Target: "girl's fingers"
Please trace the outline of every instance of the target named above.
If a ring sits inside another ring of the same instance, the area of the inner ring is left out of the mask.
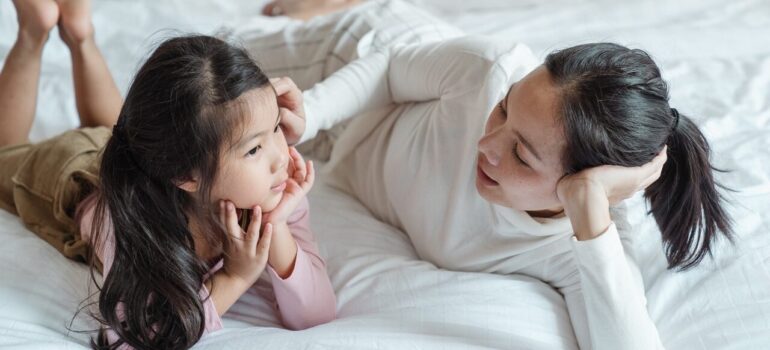
[[[288,162],[287,169],[288,177],[293,179],[296,172],[295,162],[294,162],[291,150],[289,150],[290,161]]]
[[[294,147],[289,147],[289,149],[290,163],[293,170],[293,172],[289,175],[292,179],[296,180],[301,177],[300,176],[300,168],[298,162],[296,150],[295,151]]]
[[[259,258],[260,265],[266,264],[268,259],[269,251],[271,243],[273,228],[272,224],[268,222],[265,227],[257,245],[256,249],[256,253]]]
[[[255,206],[252,210],[252,214],[251,221],[248,227],[247,232],[247,240],[255,242],[259,240],[259,231],[261,226],[262,216],[263,214],[260,206]]]
[[[300,153],[293,146],[289,151],[293,153],[292,158],[294,161],[295,171],[294,175],[295,180],[299,183],[304,183],[307,173],[306,165]]]
[[[226,224],[230,235],[237,239],[243,239],[243,233],[239,225],[236,210],[234,204],[231,202],[227,201],[226,206]]]
[[[304,182],[302,183],[302,187],[305,192],[309,191],[313,184],[315,179],[315,172],[314,168],[313,163],[312,161],[307,161],[307,175]]]
[[[225,204],[224,200],[219,200],[219,219],[223,226],[227,227],[226,224],[227,224],[226,217],[226,211]]]

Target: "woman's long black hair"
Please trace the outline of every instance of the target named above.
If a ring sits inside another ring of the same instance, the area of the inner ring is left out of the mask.
[[[103,327],[96,342],[92,341],[93,348],[116,348],[124,343],[138,349],[186,349],[197,343],[205,328],[205,314],[200,291],[209,268],[208,264],[197,256],[188,218],[194,214],[209,244],[220,249],[226,237],[210,203],[210,191],[216,177],[221,155],[228,146],[242,122],[237,99],[250,90],[269,86],[269,80],[244,50],[209,36],[189,36],[169,39],[161,44],[140,68],[129,90],[117,123],[103,153],[100,171],[99,196],[94,217],[92,242],[95,246],[106,215],[112,220],[115,242],[114,262],[101,287],[99,310]],[[198,181],[197,199],[176,185],[194,176]],[[106,327],[118,334],[119,341],[111,344],[106,340]]]
[[[645,196],[650,202],[651,211],[661,231],[669,268],[686,269],[696,265],[712,252],[712,245],[720,233],[731,240],[731,221],[724,207],[724,201],[714,177],[715,169],[710,162],[710,150],[707,140],[693,121],[670,106],[667,83],[662,79],[659,69],[647,52],[609,43],[595,43],[577,46],[554,52],[546,57],[545,66],[561,90],[560,116],[564,126],[567,142],[563,164],[568,174],[599,165],[639,166],[650,161],[664,146],[668,144],[668,159],[658,180],[646,189]]]

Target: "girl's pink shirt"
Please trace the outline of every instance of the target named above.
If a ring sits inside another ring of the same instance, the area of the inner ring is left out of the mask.
[[[288,219],[288,225],[298,247],[294,269],[289,277],[283,279],[268,265],[266,272],[270,277],[275,295],[276,303],[274,307],[279,314],[284,327],[294,330],[301,330],[334,320],[336,316],[336,297],[327,273],[324,261],[321,257],[309,226],[309,205],[307,199],[303,199],[301,203]],[[99,235],[99,241],[96,245],[95,253],[103,264],[103,276],[107,276],[114,260],[115,242],[114,229],[110,216],[105,215],[103,228]],[[76,212],[76,220],[79,224],[81,234],[84,240],[90,240],[91,226],[97,199],[96,194],[91,194],[78,205]],[[208,298],[209,292],[203,284],[200,291],[201,300],[204,300],[205,322],[204,334],[223,328],[222,321],[211,298]],[[209,271],[209,276],[217,272],[223,265],[221,258]],[[117,334],[109,330],[109,339],[111,343],[117,341]]]

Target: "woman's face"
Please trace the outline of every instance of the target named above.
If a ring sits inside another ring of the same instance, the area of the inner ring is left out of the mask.
[[[232,148],[223,152],[220,168],[210,196],[216,201],[222,199],[232,201],[236,208],[250,209],[258,204],[265,213],[273,210],[281,200],[288,175],[287,169],[289,160],[288,146],[282,130],[279,126],[280,117],[275,94],[272,88],[268,87],[247,92],[242,98],[245,102],[244,112],[246,116],[242,133],[235,133]]]
[[[505,98],[497,105],[488,118],[484,135],[478,143],[476,187],[482,197],[495,204],[529,212],[538,216],[549,216],[562,211],[561,204],[556,194],[556,186],[563,174],[561,156],[565,146],[565,139],[562,126],[557,117],[557,112],[559,91],[552,81],[550,73],[541,65],[521,80],[513,84]]]

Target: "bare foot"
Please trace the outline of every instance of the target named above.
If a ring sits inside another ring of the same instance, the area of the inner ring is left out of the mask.
[[[49,32],[58,22],[60,13],[57,5],[54,0],[13,0],[17,13],[17,17],[19,24],[19,40],[31,40],[36,43],[41,44],[47,40]]]
[[[286,16],[301,20],[308,20],[314,17],[346,9],[359,4],[362,0],[274,0],[263,8],[263,14],[269,16]]]
[[[86,40],[93,38],[94,30],[91,15],[91,0],[55,0],[58,4],[61,14],[61,19],[59,23],[59,32],[62,39],[68,46],[72,46],[81,43]]]

